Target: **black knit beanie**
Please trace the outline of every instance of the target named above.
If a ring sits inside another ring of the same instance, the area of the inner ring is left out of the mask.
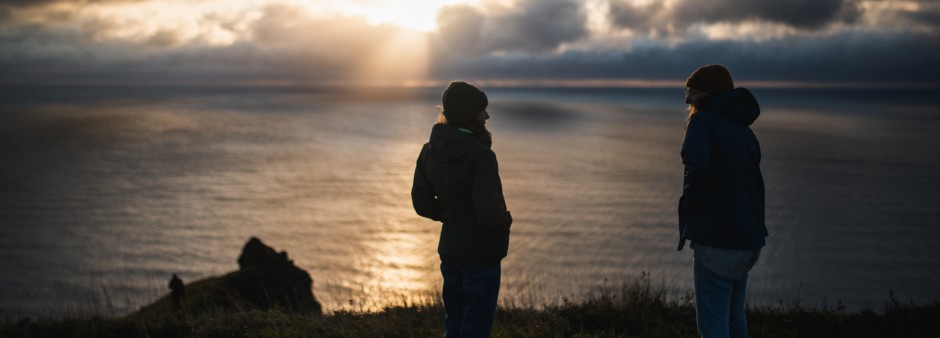
[[[482,111],[487,107],[488,103],[487,97],[483,91],[469,83],[461,81],[455,81],[450,83],[443,93],[442,97],[443,109],[443,113],[449,124],[460,124],[472,121]]]
[[[734,85],[729,71],[724,66],[717,64],[702,66],[692,73],[687,80],[686,87],[704,91],[714,95],[720,94],[726,91],[734,89]]]

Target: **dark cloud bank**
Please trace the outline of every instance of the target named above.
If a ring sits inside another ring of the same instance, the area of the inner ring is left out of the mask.
[[[771,1],[738,0],[684,1],[668,9],[661,1],[638,6],[624,0],[610,0],[610,12],[612,21],[619,26],[648,31],[653,29],[684,28],[700,22],[718,22],[739,23],[749,21],[760,21],[778,23],[805,30],[818,29],[837,22],[854,22],[860,14],[857,1],[829,0],[805,0]]]
[[[940,56],[940,45],[935,22],[929,31],[856,28],[863,14],[858,2],[837,0],[754,1],[746,0],[684,1],[670,8],[659,2],[637,5],[623,0],[610,0],[608,18],[616,28],[632,31],[637,38],[624,42],[624,51],[570,50],[554,53],[517,53],[528,51],[552,51],[566,43],[573,43],[585,36],[585,17],[575,1],[528,1],[524,7],[538,2],[539,10],[527,10],[525,15],[495,15],[488,17],[477,10],[463,6],[445,8],[439,17],[440,30],[433,72],[444,78],[472,75],[484,78],[574,79],[582,78],[671,80],[682,79],[694,68],[707,63],[722,63],[731,67],[737,76],[755,81],[778,81],[892,83],[938,83],[940,68],[933,60]],[[749,22],[773,24],[796,33],[763,41],[708,40],[689,31],[696,25],[723,23],[740,24]],[[940,15],[940,6],[929,6],[925,11],[902,14],[896,25],[927,22]],[[517,44],[499,43],[500,39],[489,37],[491,26],[502,27],[495,34],[524,31],[528,34],[509,34]],[[566,23],[567,30],[551,27],[546,22]],[[672,38],[679,42],[672,44],[659,41]]]
[[[672,47],[654,44],[636,47],[632,51],[600,54],[574,51],[551,56],[518,58],[499,56],[489,56],[477,58],[454,57],[437,59],[434,67],[435,73],[445,77],[459,77],[469,73],[480,77],[545,79],[554,78],[567,79],[590,78],[602,79],[633,78],[655,80],[683,79],[698,66],[708,63],[720,63],[730,66],[736,76],[754,81],[806,81],[884,83],[935,83],[940,81],[940,68],[933,60],[940,56],[940,41],[933,35],[907,34],[845,33],[830,37],[783,39],[760,42],[709,41],[699,40],[686,42]]]
[[[753,81],[846,82],[877,84],[908,83],[937,86],[940,70],[935,61],[940,57],[940,36],[936,20],[940,15],[940,5],[927,5],[919,12],[896,12],[889,26],[865,26],[863,9],[854,1],[824,0],[764,1],[729,0],[705,1],[686,1],[669,8],[657,3],[637,7],[622,0],[610,0],[607,18],[615,30],[632,32],[631,38],[622,38],[623,49],[578,48],[592,38],[588,26],[588,14],[583,2],[564,0],[524,0],[511,7],[491,9],[460,5],[445,7],[438,15],[439,30],[427,36],[430,45],[430,76],[432,80],[467,79],[607,79],[682,80],[694,68],[705,63],[722,63],[731,67],[737,78]],[[401,30],[392,26],[372,26],[360,17],[313,18],[287,5],[270,5],[264,9],[261,17],[249,23],[248,38],[227,47],[188,43],[172,31],[160,31],[142,42],[96,41],[94,29],[108,29],[106,24],[96,26],[88,21],[79,29],[17,23],[13,19],[0,24],[0,77],[4,83],[108,82],[115,83],[184,83],[286,80],[307,83],[343,79],[377,52],[377,48]],[[696,26],[719,24],[765,23],[791,32],[769,39],[709,40],[695,30]],[[0,17],[16,18],[18,7],[9,5],[0,7]],[[52,1],[16,1],[11,4],[33,8]]]

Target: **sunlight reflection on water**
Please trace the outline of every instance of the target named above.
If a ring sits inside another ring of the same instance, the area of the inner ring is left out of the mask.
[[[436,248],[440,225],[416,216],[409,201],[414,162],[436,116],[437,90],[359,95],[322,91],[194,94],[116,102],[102,98],[3,106],[0,146],[3,195],[0,210],[0,270],[17,272],[0,277],[2,311],[9,313],[50,313],[69,306],[76,312],[127,312],[166,293],[165,280],[175,271],[189,282],[237,269],[236,260],[245,241],[256,235],[312,274],[315,293],[327,310],[369,311],[407,302],[432,301],[441,284]],[[508,205],[514,216],[509,255],[503,262],[502,305],[539,306],[566,298],[575,300],[594,287],[618,287],[649,271],[653,285],[663,284],[677,298],[690,289],[690,252],[676,253],[674,204],[682,188],[679,154],[684,121],[679,90],[529,90],[493,89],[491,95],[491,123]],[[935,270],[940,252],[928,242],[938,237],[938,158],[918,154],[938,154],[936,107],[908,108],[888,117],[861,112],[779,108],[796,94],[769,92],[764,114],[754,128],[763,144],[771,237],[752,278],[750,303],[767,305],[800,297],[809,306],[840,299],[851,307],[878,306],[892,289],[902,299],[926,300],[940,298],[940,275]]]

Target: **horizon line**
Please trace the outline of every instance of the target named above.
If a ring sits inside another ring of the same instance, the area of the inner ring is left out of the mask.
[[[684,80],[614,79],[478,79],[457,77],[452,80],[361,81],[317,81],[265,80],[220,81],[102,81],[0,81],[1,87],[104,87],[113,86],[136,87],[206,87],[263,88],[311,88],[354,89],[400,89],[442,88],[452,81],[466,81],[481,87],[496,88],[685,88]],[[768,89],[940,89],[940,82],[903,82],[825,81],[799,80],[746,80],[735,83],[735,87],[763,88]]]

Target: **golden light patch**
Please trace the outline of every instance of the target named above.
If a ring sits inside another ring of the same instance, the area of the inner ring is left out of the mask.
[[[357,15],[366,17],[369,22],[374,25],[389,24],[411,30],[423,32],[429,32],[437,29],[436,20],[438,11],[448,5],[469,2],[458,0],[408,0],[404,1],[341,1],[336,4],[336,8],[340,11],[350,15]]]

